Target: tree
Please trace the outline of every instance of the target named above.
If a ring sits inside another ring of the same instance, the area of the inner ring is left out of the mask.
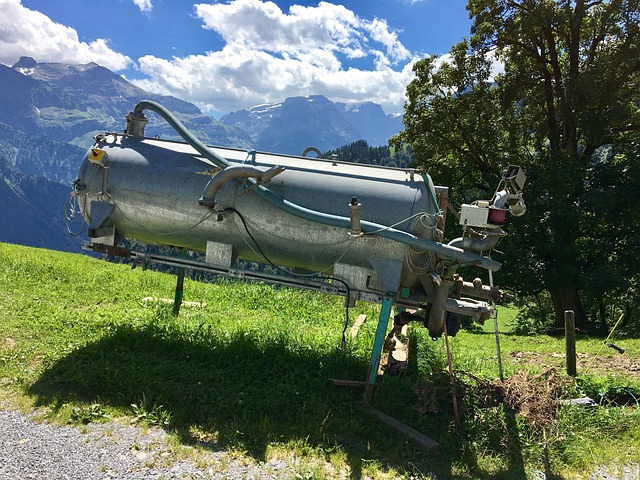
[[[546,289],[552,300],[556,324],[561,326],[564,310],[575,310],[577,326],[588,327],[587,310],[629,286],[613,268],[624,264],[628,279],[637,278],[638,195],[640,182],[623,182],[625,173],[637,167],[640,120],[640,5],[638,0],[585,1],[565,0],[469,0],[468,8],[473,22],[471,39],[453,47],[449,62],[436,70],[434,58],[423,59],[414,66],[416,77],[408,87],[404,118],[406,130],[393,140],[412,144],[417,160],[425,165],[438,181],[444,179],[476,196],[489,191],[489,185],[495,185],[500,167],[513,162],[524,166],[529,179],[526,190],[528,213],[509,226],[511,235],[500,247],[509,257],[503,277],[521,294],[537,294]],[[504,72],[491,78],[490,66],[501,63]],[[626,191],[624,197],[614,194],[615,189]],[[472,177],[481,179],[473,185]]]
[[[358,140],[352,143],[324,153],[322,158],[332,158],[333,156],[342,161],[375,165],[406,168],[413,160],[410,146],[396,151],[388,146],[369,146],[366,140]]]

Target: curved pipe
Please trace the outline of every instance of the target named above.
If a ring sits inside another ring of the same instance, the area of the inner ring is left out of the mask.
[[[231,165],[225,168],[213,176],[206,186],[204,191],[199,201],[200,205],[212,208],[216,205],[215,196],[225,183],[233,179],[243,178],[256,178],[258,184],[267,183],[276,175],[284,171],[284,167],[276,166],[267,170],[259,169],[258,167],[241,164],[239,165]]]
[[[498,234],[488,234],[482,238],[460,237],[453,240],[448,243],[448,246],[455,247],[474,252],[479,252],[489,250],[495,247],[501,236]]]
[[[417,249],[421,249],[468,264],[481,267],[494,272],[502,266],[499,262],[456,247],[425,239],[420,239],[409,233],[372,222],[362,221],[361,225],[364,232],[369,233],[396,241]],[[250,177],[247,181],[256,185],[256,193],[261,199],[286,212],[303,219],[331,226],[348,229],[350,228],[350,218],[316,211],[298,205],[283,198],[258,183]],[[162,106],[152,101],[144,100],[135,105],[134,113],[141,113],[146,109],[151,110],[158,114],[169,123],[184,140],[203,156],[219,166],[226,167],[231,163],[210,149],[183,126],[181,122]]]
[[[209,148],[189,131],[175,116],[164,107],[157,103],[149,100],[143,100],[138,103],[134,109],[134,113],[139,114],[144,112],[144,110],[149,110],[153,111],[159,115],[190,145],[209,160],[218,166],[223,167],[229,166],[230,162]]]
[[[306,157],[308,153],[312,152],[316,153],[317,157],[317,158],[321,159],[322,158],[322,154],[320,151],[317,147],[310,146],[305,149],[302,154],[303,157]]]

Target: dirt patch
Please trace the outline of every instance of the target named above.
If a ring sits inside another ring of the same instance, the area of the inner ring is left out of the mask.
[[[16,340],[10,337],[6,337],[4,341],[4,347],[8,349],[13,349],[15,348],[17,343]]]
[[[577,353],[577,368],[578,374],[590,373],[609,374],[616,374],[629,376],[635,380],[640,380],[640,360],[622,354],[613,356],[595,355],[583,353]],[[529,365],[533,365],[541,368],[554,367],[561,369],[565,369],[565,355],[562,353],[555,353],[545,354],[534,352],[513,351],[508,355],[515,364]]]

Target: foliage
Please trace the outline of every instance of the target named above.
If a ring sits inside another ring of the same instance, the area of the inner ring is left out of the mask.
[[[379,146],[375,147],[369,146],[366,140],[359,140],[352,143],[324,153],[322,158],[331,158],[335,155],[338,160],[348,162],[395,167],[408,167],[413,161],[413,157],[410,145],[400,149],[386,146]]]
[[[94,403],[87,405],[78,405],[72,407],[71,416],[71,420],[78,423],[87,424],[93,422],[106,420],[110,417],[102,405],[98,403]]]
[[[549,295],[545,291],[538,294],[530,296],[522,296],[519,300],[520,308],[512,331],[516,334],[523,335],[532,335],[544,333],[548,333],[553,328],[553,320],[550,313],[553,311]]]
[[[638,174],[640,129],[640,2],[631,0],[585,2],[581,0],[524,0],[517,2],[502,0],[470,0],[468,8],[473,21],[472,37],[451,48],[450,58],[439,66],[431,56],[415,63],[416,78],[407,88],[408,101],[403,118],[407,129],[393,139],[396,144],[411,143],[418,162],[425,165],[438,182],[456,185],[452,197],[455,203],[489,193],[501,168],[510,163],[523,165],[527,174],[527,215],[509,225],[510,237],[499,246],[506,254],[504,281],[522,295],[535,295],[547,290],[553,304],[556,326],[560,324],[565,310],[575,310],[577,326],[588,326],[587,312],[605,322],[607,306],[614,302],[624,310],[636,300],[633,287],[638,281],[638,244],[640,184],[632,179]],[[497,74],[491,70],[502,66],[503,72]]]
[[[148,425],[155,425],[157,426],[166,427],[170,425],[172,420],[172,416],[170,412],[161,405],[155,404],[151,405],[143,391],[141,402],[131,404],[134,416],[133,422],[142,423]]]

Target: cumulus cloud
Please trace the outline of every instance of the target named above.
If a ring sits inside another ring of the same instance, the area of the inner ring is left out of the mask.
[[[322,94],[335,101],[351,102],[368,100],[381,104],[386,111],[400,112],[405,96],[405,89],[413,74],[409,62],[400,72],[388,68],[377,70],[342,69],[333,57],[324,58],[320,53],[309,52],[310,57],[291,58],[287,57],[277,58],[264,51],[233,45],[228,45],[221,50],[203,55],[194,55],[183,58],[163,59],[152,56],[146,56],[139,59],[140,68],[149,78],[133,82],[146,90],[187,99],[198,104],[205,110],[230,111],[258,104],[282,101],[285,97],[313,94]]]
[[[151,0],[133,0],[134,4],[143,12],[150,12],[153,8]]]
[[[415,60],[398,38],[398,33],[382,19],[363,19],[344,6],[321,2],[316,6],[293,5],[285,13],[274,2],[257,0],[231,0],[225,3],[195,4],[195,12],[203,27],[218,33],[225,44],[223,48],[200,55],[166,59],[148,55],[139,59],[139,68],[148,78],[134,81],[139,86],[153,92],[173,95],[193,101],[206,109],[230,111],[260,103],[280,101],[289,96],[312,94],[323,94],[335,101],[373,101],[382,105],[388,111],[401,111],[407,84],[412,77],[411,66]],[[345,66],[352,60],[358,61],[358,68]]]
[[[0,62],[9,65],[13,64],[22,56],[31,56],[39,62],[57,62],[73,64],[87,63],[93,61],[115,71],[124,69],[132,63],[130,58],[113,50],[105,39],[97,39],[88,43],[80,41],[77,32],[73,29],[55,22],[43,14],[25,7],[21,4],[21,0],[0,0],[0,10],[2,14],[0,18]]]

